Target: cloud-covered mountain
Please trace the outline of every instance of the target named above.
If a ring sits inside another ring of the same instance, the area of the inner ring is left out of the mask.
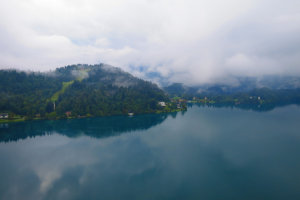
[[[157,104],[160,101],[167,101],[169,100],[165,93],[157,85],[135,77],[121,69],[104,64],[96,65],[74,65],[58,68],[54,71],[45,73],[37,73],[12,70],[0,70],[0,113],[7,112],[7,113],[20,115],[32,118],[36,117],[41,118],[51,118],[86,116],[97,116],[127,114],[128,112],[141,113],[147,113],[159,111],[163,108]]]
[[[99,0],[71,1],[67,0],[53,1],[46,0],[40,1],[9,0],[0,2],[0,68],[7,68],[11,67],[36,71],[45,71],[73,63],[84,63],[93,64],[101,62],[118,66],[127,71],[142,78],[148,73],[157,73],[169,82],[181,82],[188,85],[207,84],[223,81],[233,76],[248,76],[253,77],[265,75],[300,75],[300,1],[296,0],[193,0],[167,0],[163,1],[135,0]],[[140,66],[146,66],[142,73]]]
[[[266,88],[272,90],[294,90],[300,88],[300,77],[290,76],[263,76],[261,77],[232,77],[231,81],[226,83],[222,83],[202,84],[194,86],[188,86],[182,83],[174,83],[164,87],[164,88],[169,94],[176,95],[181,95],[186,94],[190,95],[211,94],[231,94],[241,92],[248,92],[252,90],[257,89]]]

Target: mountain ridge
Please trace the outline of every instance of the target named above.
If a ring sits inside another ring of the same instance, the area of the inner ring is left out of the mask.
[[[134,113],[138,114],[143,113],[164,112],[171,111],[170,107],[167,109],[157,104],[161,101],[170,102],[170,100],[166,93],[155,84],[136,77],[124,71],[119,68],[104,64],[91,65],[81,64],[76,65],[70,65],[62,67],[50,72],[28,72],[13,70],[0,70],[0,113],[9,113],[13,116],[25,116],[30,119],[35,118],[45,118],[52,119],[70,117],[120,115],[129,113]]]
[[[168,85],[163,87],[164,90],[170,94],[175,95],[181,95],[186,94],[190,95],[213,94],[231,94],[241,92],[248,92],[252,90],[258,89],[267,88],[271,90],[295,90],[300,88],[300,77],[294,76],[262,76],[260,77],[235,77],[231,79],[234,81],[227,83],[212,83],[200,84],[192,86],[186,85],[183,83],[172,83]]]

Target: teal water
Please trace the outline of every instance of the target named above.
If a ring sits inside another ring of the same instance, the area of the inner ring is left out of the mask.
[[[281,107],[268,112],[258,112],[227,108],[199,107],[195,105],[184,112],[156,115],[143,115],[131,117],[123,116],[100,118],[51,121],[40,121],[5,124],[0,124],[0,199],[20,199],[24,200],[53,199],[131,199],[201,199],[208,200],[241,199],[245,200],[260,199],[300,199],[300,107],[294,106]]]

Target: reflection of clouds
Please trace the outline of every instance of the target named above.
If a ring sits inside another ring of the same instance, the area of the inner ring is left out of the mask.
[[[19,149],[18,152],[22,158],[20,160],[26,160],[26,163],[22,164],[22,168],[28,169],[32,169],[36,174],[39,178],[40,182],[39,190],[42,194],[46,194],[51,187],[52,187],[54,182],[60,179],[64,170],[70,168],[77,166],[86,166],[90,165],[96,161],[97,159],[96,155],[91,154],[96,145],[86,146],[89,142],[89,138],[85,138],[81,140],[75,139],[71,140],[66,137],[55,134],[54,135],[45,137],[39,137],[32,139],[28,139],[23,141],[23,149]]]
[[[54,181],[61,177],[61,175],[62,174],[58,173],[57,169],[47,169],[46,172],[40,172],[43,170],[38,170],[38,172],[37,173],[41,181],[40,190],[41,194],[42,193],[48,192],[47,191]],[[44,169],[46,168],[41,168]]]
[[[221,195],[225,198],[242,199],[246,196],[258,197],[264,195],[271,197],[276,197],[272,190],[275,184],[293,188],[300,184],[297,178],[300,165],[298,161],[299,143],[297,119],[299,115],[299,107],[293,107],[282,108],[266,113],[249,112],[236,109],[232,110],[211,108],[192,108],[184,115],[177,115],[174,119],[170,116],[161,124],[146,130],[133,131],[127,134],[99,139],[84,136],[75,138],[71,138],[58,134],[0,144],[0,160],[7,160],[0,167],[0,174],[4,179],[0,180],[0,199],[92,199],[96,198],[109,199],[172,199],[180,197],[187,199],[215,199]],[[295,195],[296,191],[292,189],[288,190],[281,188],[277,193]],[[281,118],[285,113],[286,119]]]
[[[249,174],[253,173],[253,178],[264,179],[262,185],[267,184],[274,176],[277,182],[283,181],[288,184],[290,183],[284,179],[278,178],[284,174],[290,174],[283,170],[289,165],[292,169],[293,173],[297,174],[297,167],[291,167],[293,162],[285,154],[295,158],[300,147],[294,146],[299,143],[299,139],[296,133],[299,128],[297,121],[299,113],[299,107],[291,106],[292,107],[279,108],[267,113],[259,113],[233,109],[232,114],[228,114],[228,109],[207,108],[203,109],[192,109],[186,114],[184,119],[177,118],[173,121],[166,121],[162,126],[151,129],[152,133],[143,138],[148,145],[157,152],[157,156],[161,157],[168,172],[174,175],[183,177],[189,177],[191,181],[193,176],[197,176],[201,175],[203,179],[198,181],[204,182],[211,178],[218,176],[225,179],[228,172],[239,172],[247,178],[251,178]],[[184,120],[188,121],[189,127],[183,126],[186,130],[173,128],[182,125],[179,120]],[[266,173],[261,177],[256,177],[257,173]],[[299,166],[299,161],[293,163]],[[282,119],[283,115],[288,118]],[[287,162],[288,160],[289,164],[282,164]],[[297,142],[291,142],[296,139]]]
[[[126,183],[122,182],[124,177],[129,180],[133,177],[138,176],[151,169],[154,165],[149,157],[145,156],[145,154],[150,153],[147,149],[139,148],[139,151],[135,151],[134,146],[140,147],[140,141],[137,134],[132,134],[129,136],[134,138],[130,140],[127,135],[105,139],[103,143],[95,140],[87,139],[89,147],[85,149],[83,154],[78,157],[84,157],[95,161],[92,163],[78,161],[78,158],[75,157],[70,160],[73,164],[63,164],[59,169],[62,176],[55,180],[52,187],[46,192],[48,196],[54,195],[55,198],[60,198],[62,193],[68,193],[69,197],[74,197],[82,191],[89,190],[100,194],[102,190],[107,191],[109,187],[121,189],[121,186]],[[98,191],[94,191],[99,184],[101,186]],[[83,150],[75,150],[74,155],[79,152]],[[68,151],[68,149],[73,149],[73,147],[69,147],[63,151]],[[68,182],[70,177],[72,177],[72,183]],[[79,144],[74,144],[74,148],[79,145]],[[80,144],[83,146],[88,147],[87,146]],[[71,185],[75,187],[69,187]]]
[[[30,158],[27,159],[33,162],[27,164],[27,167],[33,169],[39,178],[41,182],[40,187],[40,192],[44,194],[52,187],[53,183],[60,178],[64,168],[70,168],[74,166],[81,165],[89,165],[96,159],[91,156],[84,154],[81,147],[83,143],[76,140],[72,141],[68,138],[57,135],[55,135],[51,137],[42,137],[33,140],[29,140],[29,143],[33,143],[27,149],[31,147],[30,151],[31,151],[30,157],[34,156],[34,159]],[[72,149],[69,148],[72,147]]]
[[[126,175],[128,178],[138,176],[146,171],[151,170],[154,166],[153,162],[149,161],[144,155],[148,151],[147,149],[136,151],[132,148],[139,139],[134,140],[128,139],[128,136],[136,138],[139,134],[129,134],[124,137],[114,137],[101,140],[95,140],[85,137],[78,139],[70,139],[56,134],[46,137],[39,137],[23,141],[26,153],[21,156],[29,161],[24,168],[28,169],[32,169],[39,179],[40,183],[37,189],[42,196],[46,197],[50,194],[58,198],[65,197],[71,195],[77,191],[69,191],[75,188],[68,188],[69,183],[67,175],[74,170],[75,174],[69,175],[75,177],[78,175],[76,169],[82,171],[75,181],[81,187],[86,188],[86,185],[92,186],[89,181],[97,181],[103,184],[111,177],[118,175]],[[56,187],[62,183],[63,187]],[[21,148],[19,153],[24,152]]]
[[[80,186],[88,184],[95,177],[100,180],[107,179],[107,176],[115,176],[114,174],[106,173],[113,169],[117,173],[122,170],[125,174],[133,176],[137,174],[143,173],[144,169],[152,168],[153,164],[146,162],[146,158],[143,158],[141,153],[134,151],[130,153],[133,157],[128,158],[128,149],[136,143],[125,138],[138,137],[139,130],[145,130],[160,123],[166,119],[167,114],[159,115],[143,115],[130,118],[125,116],[76,120],[46,121],[11,124],[3,133],[1,141],[13,141],[18,140],[18,143],[10,142],[6,145],[16,147],[15,152],[18,157],[23,169],[31,169],[39,181],[39,186],[33,189],[37,194],[47,197],[51,194],[60,198],[65,197],[72,194],[74,188],[65,188],[69,183],[65,176],[72,169],[78,169],[83,171],[76,181]],[[127,137],[110,137],[128,132]],[[97,138],[103,138],[100,140],[94,140],[85,136],[85,135]],[[57,183],[65,182],[61,188],[57,187]],[[145,162],[137,162],[137,157],[142,158]],[[31,199],[32,189],[28,193],[28,199]],[[126,170],[124,168],[125,165],[132,166]],[[11,163],[11,165],[19,165],[19,163]],[[27,138],[32,136],[36,138],[30,139]],[[132,164],[128,163],[127,160],[131,160]],[[73,174],[74,177],[79,174]],[[25,182],[24,180],[18,182]]]

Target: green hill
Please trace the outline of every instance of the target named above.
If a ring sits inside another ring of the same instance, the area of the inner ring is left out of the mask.
[[[73,65],[59,68],[52,72],[42,73],[25,72],[13,70],[0,70],[0,113],[10,113],[10,116],[24,116],[27,118],[57,118],[87,116],[101,116],[125,114],[132,112],[137,114],[142,113],[163,112],[165,108],[158,105],[158,101],[170,101],[165,92],[152,83],[135,77],[130,74],[125,72],[118,68],[103,64],[98,65]]]

